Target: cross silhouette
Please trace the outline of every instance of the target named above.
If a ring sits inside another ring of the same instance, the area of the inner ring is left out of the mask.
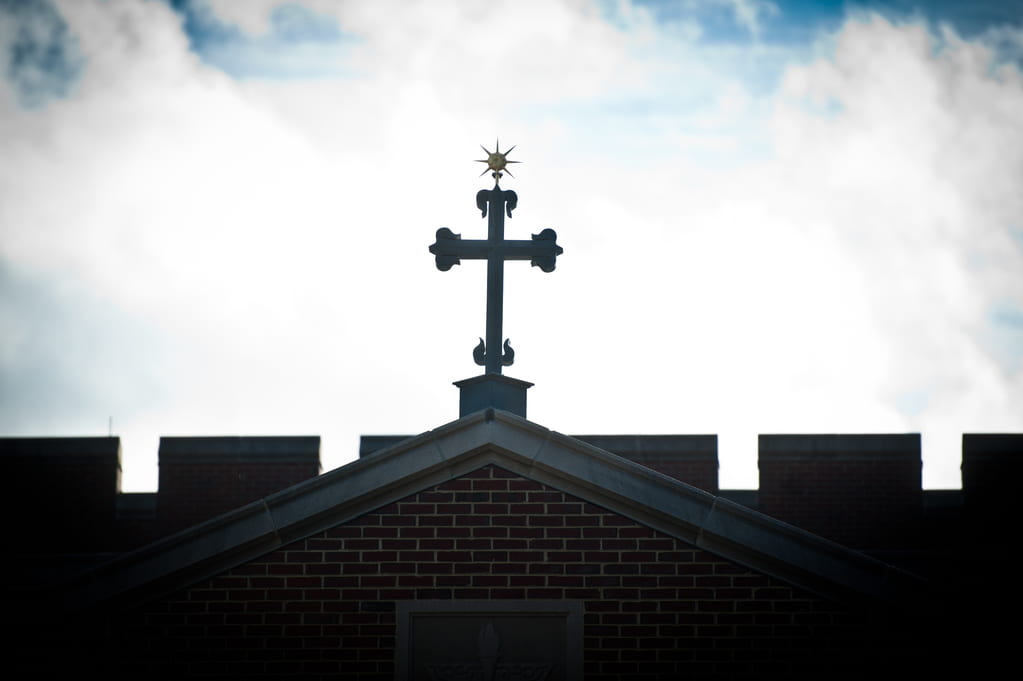
[[[564,250],[556,244],[556,232],[549,228],[531,236],[531,240],[504,240],[504,219],[506,214],[510,219],[517,204],[517,196],[514,191],[500,189],[496,181],[493,190],[481,190],[477,193],[476,202],[484,217],[488,217],[488,238],[484,240],[465,240],[447,228],[437,229],[436,241],[428,250],[435,255],[437,268],[444,272],[464,259],[484,259],[488,261],[486,324],[486,340],[481,339],[474,353],[475,363],[485,366],[485,374],[501,374],[501,367],[511,365],[515,357],[508,340],[504,340],[504,353],[500,349],[502,344],[504,260],[530,260],[532,265],[539,267],[546,273],[555,270],[556,259]],[[494,178],[499,181],[500,173],[495,171]]]

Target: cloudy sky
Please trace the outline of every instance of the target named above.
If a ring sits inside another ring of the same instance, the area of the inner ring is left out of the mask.
[[[925,3],[759,0],[475,1],[0,0],[0,435],[120,435],[125,491],[155,490],[160,435],[322,435],[324,470],[356,458],[359,434],[419,433],[458,418],[455,381],[479,374],[471,350],[484,333],[485,266],[473,261],[440,273],[427,249],[442,225],[470,239],[486,236],[473,197],[492,184],[474,161],[498,139],[521,162],[501,184],[519,194],[510,239],[554,227],[565,250],[552,274],[519,262],[506,266],[505,330],[517,354],[506,374],[536,383],[529,393],[529,419],[564,433],[718,433],[723,487],[757,487],[757,433],[921,432],[925,488],[958,488],[962,432],[1023,432],[1023,4],[1018,0]]]

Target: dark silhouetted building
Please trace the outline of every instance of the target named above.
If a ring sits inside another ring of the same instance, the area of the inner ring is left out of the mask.
[[[17,633],[12,646],[15,676],[68,674],[115,678],[489,678],[496,679],[855,678],[909,668],[918,673],[948,672],[961,664],[975,674],[1001,663],[1012,644],[1010,632],[996,623],[1016,605],[1009,575],[1023,435],[964,435],[962,490],[922,490],[919,435],[763,435],[760,439],[760,487],[755,490],[720,490],[716,436],[560,435],[507,411],[483,408],[420,436],[364,436],[358,461],[320,475],[318,437],[163,438],[160,445],[160,488],[153,494],[120,493],[120,447],[117,438],[0,439],[8,541],[3,584]]]

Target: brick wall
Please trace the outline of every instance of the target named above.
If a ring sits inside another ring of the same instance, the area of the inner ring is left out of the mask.
[[[719,467],[716,435],[581,435],[578,439],[667,475],[715,495],[719,493],[718,473]]]
[[[919,531],[921,514],[921,469],[920,435],[916,434],[899,435],[760,435],[759,440],[759,511],[855,549],[865,550],[912,547]]]
[[[964,498],[964,510],[970,523],[974,528],[973,536],[987,543],[1002,543],[1007,535],[1018,533],[1021,516],[1018,499],[1018,485],[1023,476],[1023,434],[963,434],[963,453],[961,466]]]
[[[65,554],[83,552],[109,551],[115,548],[114,525],[116,501],[120,486],[120,442],[118,438],[98,437],[70,437],[66,438],[0,438],[0,477],[3,481],[0,506],[7,524],[5,543],[27,553]],[[53,532],[58,527],[61,541],[55,542]]]
[[[574,599],[584,604],[584,665],[586,679],[634,679],[821,674],[832,679],[837,668],[850,675],[890,662],[879,658],[891,653],[910,654],[912,646],[888,638],[892,631],[857,614],[729,562],[574,497],[490,465],[276,551],[146,607],[110,619],[111,639],[76,638],[96,656],[99,668],[111,676],[219,676],[392,679],[394,675],[397,601],[420,599]]]
[[[157,505],[157,524],[160,535],[186,528],[320,474],[319,437],[163,437],[160,442],[159,457],[159,491]]]

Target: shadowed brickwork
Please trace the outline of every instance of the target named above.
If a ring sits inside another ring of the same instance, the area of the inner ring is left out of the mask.
[[[22,552],[67,553],[110,551],[116,549],[115,512],[121,479],[120,442],[118,438],[0,438],[0,472],[3,482],[0,504],[6,523],[5,540]],[[39,529],[61,527],[62,535],[59,544],[55,546],[52,534]]]
[[[161,437],[159,456],[159,493],[157,509],[158,537],[193,525],[320,474],[320,437],[304,437]]]
[[[892,662],[889,655],[913,656],[913,645],[900,637],[895,618],[876,621],[715,556],[564,493],[493,466],[486,466],[266,555],[111,622],[111,639],[86,642],[112,676],[165,674],[183,678],[230,672],[255,677],[302,675],[306,678],[393,679],[395,666],[395,609],[399,601],[431,599],[568,599],[582,602],[585,679],[711,678],[724,675],[765,677],[821,674],[834,679],[834,671],[864,672]]]
[[[913,547],[918,540],[921,518],[921,451],[919,434],[879,435],[759,435],[759,511],[842,544],[864,550]]]

